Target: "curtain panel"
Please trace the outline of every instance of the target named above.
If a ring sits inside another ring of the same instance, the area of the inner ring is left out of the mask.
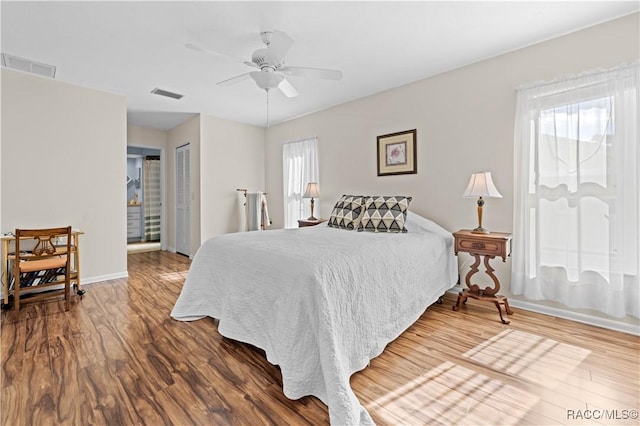
[[[297,220],[310,216],[310,199],[305,202],[302,197],[309,182],[319,182],[319,173],[317,149],[317,138],[310,138],[302,140],[283,144],[283,178],[284,228],[294,228],[298,226]],[[315,211],[319,213],[320,209],[319,200],[315,199]]]
[[[514,141],[514,245],[512,259],[512,292],[534,300],[549,300],[562,303],[570,307],[596,310],[613,317],[639,316],[640,212],[640,156],[638,127],[640,74],[639,63],[634,63],[603,71],[595,71],[518,89]]]
[[[160,183],[160,159],[148,158],[143,161],[143,173],[144,177],[143,181],[144,229],[144,241],[160,241],[161,194]]]

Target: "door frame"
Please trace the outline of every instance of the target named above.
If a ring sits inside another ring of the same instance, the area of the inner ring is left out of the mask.
[[[167,250],[167,205],[166,200],[167,196],[166,173],[166,149],[163,147],[131,143],[133,144],[127,144],[127,148],[131,147],[133,148],[152,149],[160,152],[160,172],[161,206],[161,215],[160,228],[161,226],[160,236],[161,250]]]

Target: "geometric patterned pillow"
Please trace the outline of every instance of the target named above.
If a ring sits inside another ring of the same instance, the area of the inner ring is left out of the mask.
[[[375,196],[366,198],[363,215],[358,226],[357,231],[404,233],[408,232],[405,226],[407,213],[412,197],[400,196]]]
[[[330,227],[349,230],[353,230],[357,228],[364,205],[364,196],[343,195],[336,203],[332,211],[327,225]]]

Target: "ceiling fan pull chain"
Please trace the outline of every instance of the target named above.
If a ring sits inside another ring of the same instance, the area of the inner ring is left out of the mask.
[[[266,91],[267,103],[267,128],[269,128],[269,91],[268,89],[264,91]]]

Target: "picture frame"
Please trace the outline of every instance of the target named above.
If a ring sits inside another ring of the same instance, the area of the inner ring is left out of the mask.
[[[383,135],[377,137],[377,176],[409,174],[417,174],[417,129],[410,130]]]

